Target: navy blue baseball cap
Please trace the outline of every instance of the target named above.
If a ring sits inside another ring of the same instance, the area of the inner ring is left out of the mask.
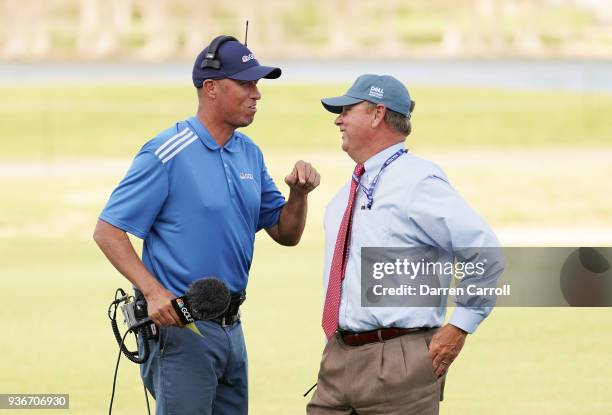
[[[366,101],[376,104],[381,104],[393,111],[397,112],[409,118],[412,105],[411,97],[407,89],[400,81],[393,77],[388,75],[381,75],[365,74],[358,77],[354,83],[345,94],[341,96],[321,99],[323,106],[329,111],[333,113],[340,114],[343,107],[353,105],[361,102]]]
[[[195,88],[200,88],[206,79],[219,79],[228,78],[243,81],[254,81],[262,78],[275,79],[281,76],[281,69],[276,67],[261,66],[252,52],[243,44],[238,41],[230,40],[221,44],[216,53],[216,59],[220,61],[221,66],[217,69],[202,66],[210,46],[206,47],[197,57],[194,64],[192,77]]]

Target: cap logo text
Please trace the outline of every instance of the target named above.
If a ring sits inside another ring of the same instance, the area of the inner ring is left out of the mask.
[[[242,56],[242,62],[249,62],[247,61],[252,60],[256,58],[252,52],[251,54]]]
[[[383,88],[378,87],[374,86],[371,86],[370,90],[368,95],[379,99],[383,98],[384,92]]]

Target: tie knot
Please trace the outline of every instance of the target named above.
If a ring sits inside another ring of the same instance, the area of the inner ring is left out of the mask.
[[[356,165],[354,171],[354,175],[358,177],[359,178],[362,176],[365,171],[365,168],[363,164],[361,163],[360,163]]]

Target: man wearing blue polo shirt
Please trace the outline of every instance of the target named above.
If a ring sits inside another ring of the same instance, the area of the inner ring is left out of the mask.
[[[231,37],[220,36],[201,52],[193,66],[193,82],[197,89],[198,105],[196,116],[177,123],[146,143],[137,155],[125,177],[113,192],[97,223],[94,239],[110,261],[146,297],[149,315],[160,328],[159,340],[150,344],[152,350],[149,360],[141,366],[141,373],[146,386],[156,398],[157,414],[246,414],[248,409],[247,396],[247,358],[238,309],[243,300],[253,253],[255,233],[262,228],[281,245],[297,245],[305,225],[308,193],[318,186],[321,176],[307,163],[299,160],[285,181],[290,188],[289,199],[285,200],[268,174],[261,151],[250,138],[235,129],[252,124],[260,95],[256,82],[262,78],[277,79],[282,71],[278,68],[261,66],[247,47]],[[215,321],[196,323],[205,338],[183,328],[171,305],[171,299],[184,294],[190,283],[205,276],[215,276],[223,280],[233,294],[229,312]],[[142,261],[137,255],[127,236],[126,231],[144,240]]]

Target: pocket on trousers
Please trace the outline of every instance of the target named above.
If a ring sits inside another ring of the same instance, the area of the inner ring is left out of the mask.
[[[429,353],[426,341],[420,333],[413,335],[407,335],[399,337],[403,349],[405,364],[405,380],[403,390],[403,399],[412,402],[438,401],[439,393],[439,386],[433,370],[433,365]],[[413,411],[408,413],[418,413]]]
[[[425,336],[421,336],[421,342],[424,352],[424,362],[429,375],[430,375],[432,380],[437,383],[438,378],[435,373],[433,366],[433,361],[429,353],[429,344]]]
[[[168,327],[163,327],[163,326],[158,328],[159,332],[158,340],[158,346],[160,353],[163,353],[167,346]]]
[[[333,346],[332,344],[335,340],[335,338],[333,337],[327,341],[322,352],[321,363],[322,364],[328,358],[330,351],[330,350]]]

